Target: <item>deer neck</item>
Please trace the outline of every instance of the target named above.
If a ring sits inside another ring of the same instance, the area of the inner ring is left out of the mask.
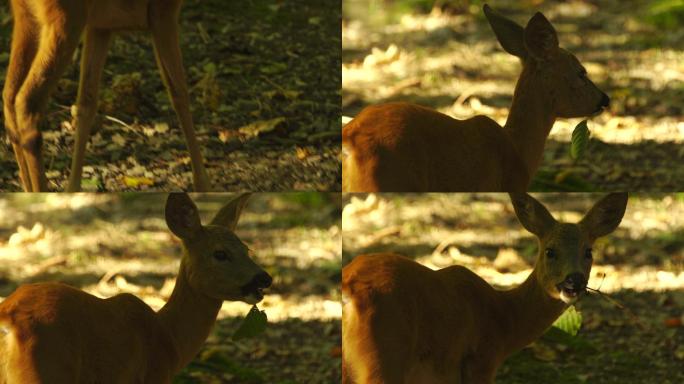
[[[525,64],[521,75],[516,86],[508,119],[504,127],[509,135],[527,170],[530,178],[535,174],[540,165],[546,140],[555,121],[555,117],[552,112],[553,100],[551,94],[542,94],[544,87],[541,86],[536,63],[532,62]]]
[[[521,285],[508,291],[500,291],[500,297],[504,311],[500,316],[501,322],[503,351],[506,356],[526,346],[541,336],[563,312],[566,306],[562,301],[551,297],[546,293],[538,281],[536,268]]]
[[[176,373],[189,363],[200,350],[210,333],[222,304],[221,300],[211,298],[193,289],[187,280],[185,263],[182,261],[174,289],[169,300],[158,313],[158,318],[170,333],[178,353],[179,360],[175,368]]]

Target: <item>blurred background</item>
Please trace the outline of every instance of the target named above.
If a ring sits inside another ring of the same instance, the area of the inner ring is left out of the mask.
[[[684,290],[684,194],[631,194],[625,216],[615,232],[597,241],[594,246],[594,261],[589,284],[626,308],[622,309],[597,294],[587,294],[575,306],[582,315],[582,327],[576,338],[563,340],[545,337],[509,358],[498,372],[497,383],[684,383],[684,372],[680,369],[684,363]],[[537,239],[519,224],[507,194],[345,194],[344,198],[343,221],[343,264],[348,264],[356,255],[377,252],[398,252],[434,269],[457,264],[466,266],[498,289],[510,289],[524,281],[531,271],[538,252]],[[559,221],[577,222],[602,195],[598,194],[559,193],[533,194]]]
[[[240,219],[236,233],[255,253],[255,261],[274,277],[274,283],[259,306],[268,315],[269,323],[266,332],[254,338],[235,342],[230,338],[252,305],[224,302],[215,328],[200,354],[184,371],[175,383],[337,383],[341,373],[338,351],[341,340],[339,289],[341,248],[340,194],[301,193],[281,194],[265,193],[252,196]],[[167,228],[164,218],[165,194],[0,194],[0,301],[22,284],[49,281],[64,282],[100,297],[107,297],[126,292],[134,294],[156,310],[162,307],[172,292],[181,256],[180,242]],[[216,212],[236,195],[224,194],[190,194],[200,210],[203,223],[208,223]]]
[[[556,123],[547,144],[542,167],[533,182],[533,190],[579,191],[614,190],[672,191],[684,186],[684,0],[623,1],[617,0],[489,0],[490,6],[523,27],[536,11],[542,11],[558,31],[560,46],[574,53],[587,69],[590,77],[611,99],[610,110],[588,121],[592,136],[588,151],[580,161],[574,162],[569,155],[569,143],[572,130],[581,119],[560,119]],[[408,101],[432,107],[459,120],[479,114],[487,115],[503,125],[507,118],[515,84],[521,69],[520,61],[501,48],[482,12],[483,0],[343,0],[342,60],[343,116],[354,117],[366,105],[392,101]]]

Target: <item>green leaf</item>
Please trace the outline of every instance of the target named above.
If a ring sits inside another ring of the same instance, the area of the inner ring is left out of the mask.
[[[582,157],[586,151],[588,145],[590,133],[587,124],[587,120],[583,120],[576,126],[572,134],[572,139],[570,151],[571,157],[574,159],[578,159]]]
[[[83,178],[81,182],[81,189],[87,192],[94,192],[99,190],[100,186],[100,180],[97,178]]]
[[[576,311],[574,306],[570,306],[553,324],[552,326],[555,327],[572,336],[576,336],[581,326],[582,322],[582,318],[581,313]]]
[[[257,336],[265,330],[267,325],[267,316],[265,312],[260,310],[255,304],[250,310],[246,317],[243,320],[240,326],[231,338],[235,341],[245,338],[251,338]]]

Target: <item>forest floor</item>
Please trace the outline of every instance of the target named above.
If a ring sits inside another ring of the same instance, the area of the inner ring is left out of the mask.
[[[533,190],[569,190],[588,191],[599,190],[662,191],[678,190],[684,183],[684,35],[681,28],[666,28],[646,22],[650,16],[649,1],[630,5],[618,0],[594,1],[530,1],[490,1],[493,8],[524,26],[535,11],[542,11],[553,24],[559,35],[560,46],[575,54],[587,69],[590,77],[611,99],[610,109],[589,121],[592,138],[587,153],[577,162],[569,157],[569,144],[572,130],[581,119],[558,119],[548,139],[542,165],[533,183]],[[394,101],[407,101],[429,106],[458,119],[464,119],[480,114],[487,115],[503,126],[507,117],[515,85],[521,69],[520,61],[501,48],[482,12],[482,1],[475,0],[458,3],[471,4],[463,9],[436,9],[419,12],[410,9],[408,0],[388,3],[345,0],[343,27],[342,81],[343,85],[343,116],[353,117],[366,105]]]
[[[239,302],[225,302],[213,331],[198,356],[176,379],[176,383],[281,384],[313,383],[318,384],[338,383],[341,376],[339,349],[341,342],[341,310],[339,293],[341,248],[340,194],[303,193],[299,194],[257,194],[252,197],[241,218],[236,233],[255,253],[255,261],[274,277],[274,283],[258,307],[266,312],[269,322],[264,334],[234,342],[231,337],[252,306]],[[156,310],[160,309],[172,293],[181,255],[179,242],[166,227],[163,214],[165,194],[75,195],[45,194],[32,196],[16,194],[0,196],[0,300],[13,292],[20,284],[49,281],[61,281],[100,297],[109,297],[124,292],[134,294]],[[194,195],[205,224],[231,196],[218,194]]]
[[[583,318],[582,327],[575,339],[562,341],[546,336],[509,358],[499,370],[496,382],[510,384],[549,383],[575,384],[684,383],[684,326],[667,327],[664,320],[684,316],[684,195],[649,195],[631,195],[625,216],[617,230],[594,244],[594,264],[589,282],[589,287],[598,288],[611,299],[624,305],[624,311],[596,294],[584,296],[575,306]],[[345,197],[343,215],[343,263],[347,264],[356,255],[375,252],[398,252],[432,268],[441,268],[456,264],[465,265],[497,288],[509,289],[523,281],[530,272],[538,252],[536,239],[519,224],[507,196],[502,194],[427,194],[423,195],[361,195]],[[537,196],[558,221],[578,222],[600,195],[547,194]]]
[[[192,114],[207,169],[215,189],[223,191],[340,190],[341,170],[339,163],[339,113],[341,80],[339,46],[340,42],[340,0],[317,2],[298,0],[284,2],[275,0],[231,2],[220,0],[186,0],[181,11],[181,44],[190,91]],[[156,67],[151,40],[146,33],[122,33],[115,38],[110,49],[101,87],[98,122],[86,153],[83,186],[84,190],[189,190],[191,184],[190,163],[183,136]],[[44,140],[43,151],[51,189],[63,190],[68,176],[74,139],[70,108],[77,96],[80,49],[53,94],[42,129]],[[0,147],[0,190],[20,190],[17,168],[9,141],[5,139]],[[0,5],[0,89],[4,83],[8,63],[12,21],[6,1]]]

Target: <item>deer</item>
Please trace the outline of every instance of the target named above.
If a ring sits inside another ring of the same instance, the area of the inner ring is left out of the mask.
[[[555,29],[542,13],[538,12],[530,19],[525,28],[495,11],[485,3],[484,13],[497,39],[504,50],[522,60],[522,70],[516,85],[507,121],[503,127],[490,118],[480,115],[464,120],[458,120],[429,108],[405,102],[397,102],[368,106],[342,128],[343,192],[417,192],[482,191],[525,192],[541,163],[546,140],[557,118],[596,116],[609,106],[610,99],[588,78],[586,70],[574,55],[560,47]]]
[[[223,206],[208,225],[202,225],[197,208],[187,194],[173,193],[167,199],[165,210],[166,223],[173,234],[182,240],[182,258],[174,289],[166,304],[157,313],[136,296],[125,293],[106,299],[101,299],[75,288],[59,283],[43,283],[22,285],[0,304],[0,384],[47,383],[170,383],[174,375],[190,362],[199,351],[210,333],[224,300],[256,304],[264,298],[263,290],[271,285],[273,278],[251,259],[251,252],[234,231],[249,194],[241,195]]]
[[[188,90],[179,43],[179,30],[178,21],[182,0],[10,0],[11,12],[14,20],[9,64],[3,94],[3,106],[6,130],[19,167],[19,175],[23,189],[30,192],[47,191],[48,186],[42,152],[42,134],[39,127],[44,118],[49,98],[70,61],[83,35],[80,69],[80,77],[76,105],[72,110],[75,138],[67,191],[75,192],[80,190],[85,150],[96,117],[99,85],[112,34],[124,30],[142,30],[151,32],[157,64],[185,138],[190,156],[195,191],[207,191],[211,188],[191,116]]]
[[[516,193],[510,195],[515,213],[523,227],[538,238],[539,250],[533,270],[522,284],[510,290],[497,290],[468,268],[459,265],[433,270],[401,255],[389,253],[359,255],[343,268],[342,276],[343,310],[343,384],[416,384],[420,383],[477,384],[493,383],[497,369],[509,354],[521,349],[542,335],[570,304],[575,303],[585,291],[593,262],[592,245],[596,239],[614,231],[622,220],[627,204],[627,193],[611,193],[598,201],[578,223],[557,222],[541,203],[526,193]]]

